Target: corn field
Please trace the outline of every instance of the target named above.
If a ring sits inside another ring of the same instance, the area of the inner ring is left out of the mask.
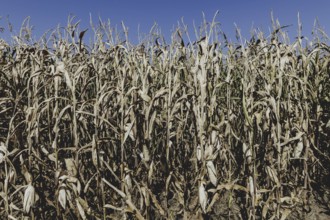
[[[99,21],[97,27],[91,22],[89,29],[83,29],[70,18],[66,27],[59,27],[47,33],[39,40],[33,40],[28,20],[24,22],[19,34],[12,37],[12,42],[0,41],[0,219],[231,219],[320,219],[317,211],[330,214],[330,48],[327,35],[315,26],[313,40],[301,36],[302,25],[298,23],[298,35],[291,44],[286,28],[275,21],[269,36],[258,30],[253,30],[251,40],[245,40],[237,27],[237,42],[230,42],[215,19],[196,28],[192,37],[185,24],[180,23],[167,43],[156,26],[137,44],[130,43],[126,26],[122,25],[122,31],[112,28],[109,21]],[[85,40],[87,32],[92,36],[89,45]]]

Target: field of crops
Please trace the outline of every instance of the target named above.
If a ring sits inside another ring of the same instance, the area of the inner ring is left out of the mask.
[[[273,21],[273,30],[268,34],[253,29],[251,39],[245,41],[238,28],[236,42],[229,41],[215,20],[195,28],[193,37],[182,22],[173,34],[170,42],[166,42],[155,26],[137,45],[129,43],[127,29],[123,24],[121,33],[112,28],[108,22],[99,21],[97,26],[91,25],[88,30],[80,29],[79,24],[69,20],[67,27],[55,29],[37,41],[33,40],[30,27],[25,22],[18,36],[12,36],[12,42],[0,41],[0,219],[232,219],[317,219],[330,213],[330,48],[326,34],[316,26],[312,40],[302,37],[299,23],[297,38],[289,38],[286,31],[277,21]],[[87,45],[86,34],[91,34],[93,40]]]

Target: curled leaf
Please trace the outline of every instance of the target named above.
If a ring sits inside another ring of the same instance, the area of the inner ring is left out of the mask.
[[[206,165],[207,167],[208,175],[212,184],[215,186],[217,186],[217,173],[214,165],[212,161],[207,161]]]
[[[35,188],[30,184],[29,183],[25,191],[24,196],[23,205],[23,209],[25,213],[29,213],[31,209],[32,205],[33,206],[35,202]]]
[[[207,193],[205,189],[205,185],[204,187],[205,183],[203,182],[202,181],[199,187],[199,202],[204,213],[206,213],[206,209],[208,197]]]

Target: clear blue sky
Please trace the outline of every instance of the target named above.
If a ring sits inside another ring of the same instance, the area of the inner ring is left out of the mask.
[[[0,21],[0,26],[7,28],[6,21],[7,14],[17,33],[22,22],[27,16],[31,17],[31,24],[35,26],[34,34],[38,37],[47,30],[56,27],[58,24],[65,25],[67,22],[68,15],[72,14],[76,16],[76,21],[81,19],[81,29],[89,28],[89,16],[91,15],[96,22],[99,16],[104,20],[110,19],[112,24],[120,26],[122,20],[129,27],[130,33],[130,38],[137,39],[136,35],[139,24],[142,32],[148,32],[152,25],[157,22],[165,36],[169,36],[173,28],[182,17],[190,29],[193,30],[193,20],[196,24],[200,24],[203,11],[210,22],[216,10],[220,11],[217,21],[218,20],[221,24],[222,29],[229,37],[234,38],[235,29],[234,22],[241,28],[244,37],[249,38],[249,31],[252,26],[261,28],[268,34],[270,23],[270,15],[272,10],[275,18],[279,19],[282,25],[292,24],[293,26],[287,29],[291,37],[295,37],[297,32],[297,14],[300,13],[303,24],[303,35],[310,36],[315,18],[319,19],[320,23],[328,34],[330,29],[330,0],[324,0],[218,0],[130,0],[46,0],[1,0],[0,15],[2,18]],[[0,33],[0,38],[7,38],[8,32]]]

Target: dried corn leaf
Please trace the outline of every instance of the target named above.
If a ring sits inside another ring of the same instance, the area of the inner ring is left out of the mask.
[[[64,186],[60,186],[62,187],[60,188],[58,196],[58,200],[60,204],[65,211],[66,207],[66,202],[67,200],[66,195],[65,184]]]
[[[78,198],[75,199],[78,210],[80,215],[83,220],[87,219],[86,216],[85,212],[81,204],[80,203]]]
[[[206,165],[207,167],[208,175],[212,184],[216,187],[217,185],[217,172],[213,163],[213,161],[209,161],[211,160],[207,161]]]
[[[203,182],[201,182],[199,188],[199,202],[203,212],[206,213],[206,209],[208,200],[208,195],[205,189],[205,183]]]
[[[23,205],[23,209],[25,213],[29,213],[31,209],[31,208],[34,204],[36,199],[35,194],[35,188],[30,184],[29,183],[26,189],[24,194]]]

